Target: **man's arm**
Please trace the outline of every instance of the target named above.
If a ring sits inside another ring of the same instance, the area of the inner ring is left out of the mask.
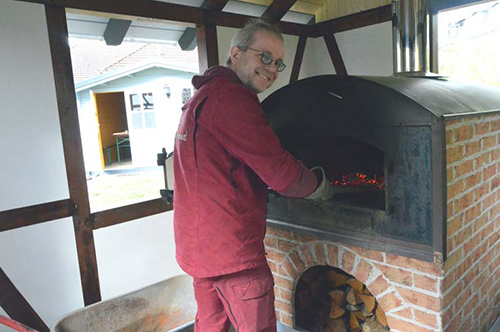
[[[254,170],[267,185],[281,194],[296,197],[306,197],[312,194],[318,186],[317,176],[309,170],[298,160],[282,148],[279,140],[265,118],[260,103],[253,93],[242,87],[236,86],[221,94],[213,116],[211,129],[212,134],[225,149],[234,157]]]

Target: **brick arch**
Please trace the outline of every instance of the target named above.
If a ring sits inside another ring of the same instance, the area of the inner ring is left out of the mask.
[[[300,276],[309,269],[315,266],[322,265],[326,265],[338,268],[353,276],[366,285],[369,291],[375,296],[378,303],[385,313],[403,310],[406,307],[402,296],[380,269],[356,252],[344,246],[325,241],[311,241],[300,244],[282,258],[282,262],[277,264],[277,270],[282,274],[294,280],[292,288],[295,288]],[[289,290],[293,293],[294,289]]]

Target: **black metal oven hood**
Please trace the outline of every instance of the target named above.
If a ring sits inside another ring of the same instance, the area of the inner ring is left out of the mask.
[[[318,237],[430,261],[443,259],[446,251],[446,156],[444,119],[476,113],[500,111],[500,94],[498,89],[454,82],[438,77],[365,77],[326,75],[305,79],[284,87],[270,95],[263,103],[265,114],[284,147],[308,167],[323,166],[330,180],[348,171],[369,173],[385,177],[385,188],[381,193],[362,196],[336,197],[329,202],[317,203],[302,199],[289,198],[270,192],[268,199],[268,223],[280,228],[289,228]]]

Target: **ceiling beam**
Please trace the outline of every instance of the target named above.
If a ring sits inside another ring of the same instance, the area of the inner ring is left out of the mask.
[[[222,10],[229,1],[230,0],[205,0],[201,6],[201,8],[206,9],[212,9],[220,11],[222,11]]]
[[[218,11],[211,9],[205,9],[156,1],[146,0],[88,0],[84,1],[78,0],[15,0],[18,1],[36,3],[60,7],[86,10],[151,18],[180,22],[199,24],[205,24],[209,23],[219,26],[238,28],[243,27],[252,17],[250,16]],[[279,22],[278,27],[282,33],[292,35],[314,37],[314,32],[313,27],[301,24],[285,22]]]
[[[131,20],[127,20],[117,19],[112,18],[109,20],[103,35],[104,39],[107,45],[116,46],[120,45],[123,41],[128,30],[132,22]]]
[[[274,0],[271,4],[266,10],[262,16],[262,18],[266,19],[267,20],[277,22],[275,21],[280,21],[282,17],[286,14],[291,7],[295,4],[296,0]]]
[[[324,36],[325,35],[359,28],[385,22],[392,20],[392,14],[391,5],[388,5],[376,8],[350,15],[318,23],[314,26],[316,30],[316,37]]]
[[[196,29],[188,26],[178,41],[179,45],[183,51],[189,51],[194,50],[197,45],[196,33]],[[230,0],[205,0],[201,6],[202,9],[209,9],[217,11],[221,11]]]

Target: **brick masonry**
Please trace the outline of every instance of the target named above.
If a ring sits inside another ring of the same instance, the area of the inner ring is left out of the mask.
[[[293,292],[300,275],[312,266],[329,265],[341,269],[357,278],[367,286],[387,315],[392,332],[487,332],[500,313],[500,208],[499,197],[500,177],[498,173],[500,162],[500,115],[484,115],[446,121],[447,199],[447,243],[448,257],[444,266],[386,253],[316,239],[295,232],[268,227],[265,241],[268,260],[275,278],[276,310],[278,320],[289,326],[293,326]]]
[[[311,267],[322,265],[327,265],[342,269],[364,283],[377,300],[386,313],[392,332],[430,332],[441,331],[440,300],[441,268],[435,264],[384,253],[326,241],[322,241],[293,232],[269,227],[266,237],[266,250],[268,254],[268,260],[275,278],[276,310],[278,319],[286,325],[293,326],[293,294],[295,286],[301,274]]]
[[[488,331],[500,313],[500,233],[500,209],[499,194],[500,178],[499,172],[500,156],[499,140],[500,132],[500,116],[493,114],[446,121],[447,183],[447,211],[448,221],[447,238],[448,258],[444,267],[444,279],[441,285],[442,299],[442,322],[445,332],[468,331]]]

